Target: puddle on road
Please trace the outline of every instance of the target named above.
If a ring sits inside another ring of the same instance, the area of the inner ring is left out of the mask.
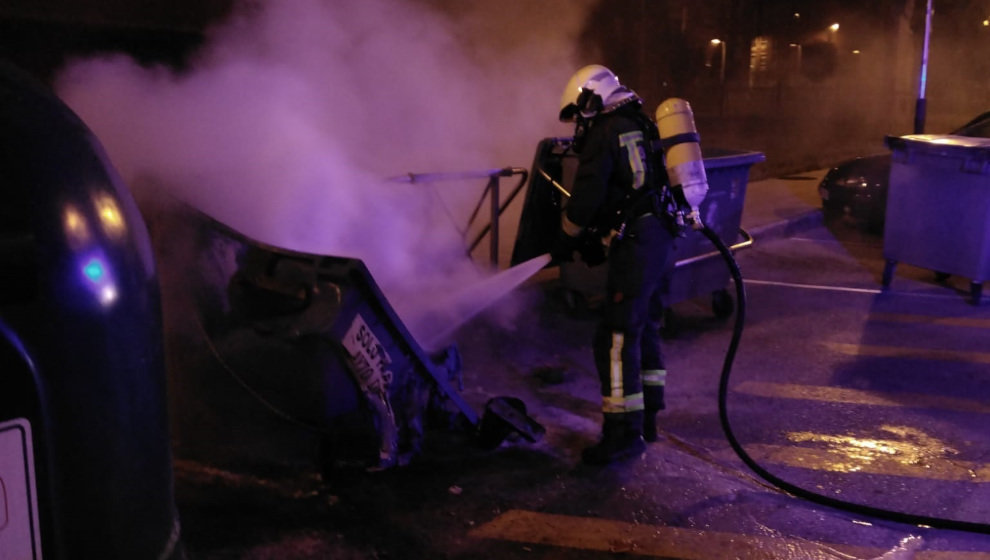
[[[811,432],[788,432],[787,439],[794,443],[810,443],[823,444],[829,453],[814,460],[812,455],[804,466],[811,468],[836,472],[877,472],[877,466],[884,470],[895,464],[913,470],[920,468],[938,471],[957,479],[958,464],[949,462],[950,457],[960,454],[958,450],[952,448],[940,440],[914,427],[885,425],[878,429],[894,437],[889,439],[866,438],[848,435],[834,435]],[[977,475],[971,470],[966,468],[972,478]]]

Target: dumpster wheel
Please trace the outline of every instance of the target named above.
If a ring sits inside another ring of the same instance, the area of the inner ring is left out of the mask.
[[[720,319],[724,319],[729,317],[734,313],[735,307],[735,302],[726,288],[712,292],[712,310],[715,316]]]

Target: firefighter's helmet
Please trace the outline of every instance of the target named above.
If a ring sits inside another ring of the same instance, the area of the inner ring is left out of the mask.
[[[579,114],[585,118],[591,118],[601,112],[608,112],[629,101],[635,100],[639,101],[638,96],[631,90],[621,84],[617,76],[609,69],[601,65],[593,64],[580,68],[570,79],[565,87],[561,100],[559,117],[562,122],[574,121]]]

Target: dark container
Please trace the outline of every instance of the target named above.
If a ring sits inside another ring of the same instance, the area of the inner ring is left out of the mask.
[[[172,461],[168,426],[160,294],[148,233],[132,197],[115,172],[98,141],[77,116],[45,88],[9,65],[0,64],[0,241],[0,480],[0,510],[6,517],[0,525],[0,555],[12,558],[90,559],[182,558],[179,520],[173,496]]]
[[[887,261],[882,280],[884,289],[890,286],[897,263],[902,262],[933,270],[940,279],[955,274],[969,279],[973,303],[980,303],[983,282],[990,278],[990,139],[947,135],[886,136],[885,143],[892,152],[892,160],[884,230],[883,253]]]
[[[718,149],[703,149],[703,155],[709,189],[699,209],[702,222],[716,233],[729,248],[738,249],[745,248],[752,239],[741,227],[741,220],[751,166],[765,160],[765,156],[759,152]],[[730,271],[710,241],[697,231],[689,230],[684,237],[677,240],[675,251],[675,270],[671,278],[666,306],[704,295],[711,295],[713,312],[719,317],[730,316],[734,309],[734,303],[726,288],[730,278]]]
[[[403,464],[420,452],[428,416],[432,415],[474,430],[479,418],[454,387],[460,376],[460,358],[454,345],[429,355],[421,348],[386,299],[363,262],[358,259],[298,252],[261,244],[216,224],[214,234],[224,237],[237,265],[228,282],[229,312],[224,333],[217,333],[216,344],[254,364],[255,374],[241,378],[258,395],[324,434],[324,461],[358,461],[379,469]],[[316,367],[301,368],[295,376],[310,380],[294,386],[275,373],[294,356],[323,348],[330,355]]]

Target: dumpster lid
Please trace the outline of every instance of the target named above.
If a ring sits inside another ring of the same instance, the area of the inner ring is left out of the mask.
[[[911,134],[913,135],[895,136],[885,136],[885,145],[892,150],[919,149],[944,155],[949,155],[955,153],[972,153],[974,150],[990,154],[990,138],[962,136],[947,134]]]
[[[765,156],[762,152],[703,147],[702,154],[706,169],[713,169],[746,165],[746,166],[765,161]]]

